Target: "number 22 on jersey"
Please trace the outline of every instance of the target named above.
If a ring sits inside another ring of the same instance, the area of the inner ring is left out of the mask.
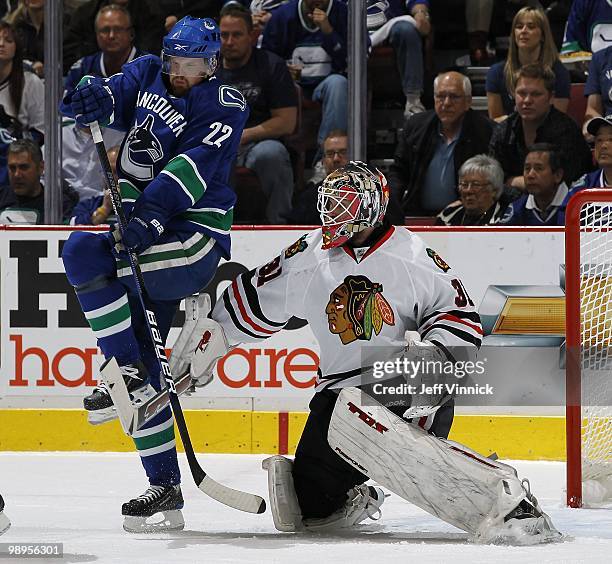
[[[211,132],[207,136],[203,138],[202,143],[209,145],[213,145],[219,148],[221,147],[221,143],[227,139],[233,132],[233,128],[225,124],[219,122],[215,122],[210,125]]]

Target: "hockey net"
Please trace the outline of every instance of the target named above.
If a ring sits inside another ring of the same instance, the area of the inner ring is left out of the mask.
[[[593,189],[580,192],[573,197],[566,210],[566,395],[567,471],[567,502],[570,507],[595,506],[612,502],[612,190]]]

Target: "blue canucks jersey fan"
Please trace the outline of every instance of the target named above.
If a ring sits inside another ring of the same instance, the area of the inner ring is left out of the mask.
[[[612,0],[574,0],[568,17],[561,51],[562,55],[583,51],[588,51],[595,53],[611,45],[612,41]]]
[[[175,24],[163,41],[162,59],[148,54],[123,66],[122,71],[108,78],[86,77],[63,99],[61,111],[83,125],[94,122],[128,132],[118,157],[117,170],[123,208],[129,221],[122,239],[117,230],[104,234],[80,231],[70,234],[62,253],[66,273],[105,358],[115,357],[133,398],[146,397],[160,387],[159,367],[145,325],[129,264],[117,250],[117,242],[137,253],[164,342],[181,299],[204,288],[211,281],[220,259],[230,257],[230,233],[235,195],[227,182],[249,111],[243,95],[236,89],[222,84],[213,76],[219,60],[220,32],[214,20],[185,17]],[[158,528],[181,530],[184,525],[181,509],[183,505],[171,413],[168,407],[133,436],[151,486],[144,493],[123,505],[124,529],[133,532],[147,530],[147,518],[160,511],[166,515]],[[112,411],[112,400],[102,385],[83,400],[91,421],[105,421]]]
[[[508,206],[501,220],[501,224],[527,226],[544,226],[557,225],[561,206],[568,193],[568,188],[563,180],[564,172],[560,153],[554,145],[547,143],[537,143],[530,147],[524,163],[524,173],[526,194],[513,202]]]

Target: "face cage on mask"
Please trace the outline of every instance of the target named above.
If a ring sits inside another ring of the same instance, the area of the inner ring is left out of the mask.
[[[208,78],[214,74],[217,67],[218,59],[216,56],[207,58],[199,57],[180,57],[173,55],[162,53],[162,72],[169,75],[199,78]]]
[[[322,186],[318,194],[317,209],[320,213],[322,224],[326,226],[342,224],[354,223],[358,220],[363,220],[367,218],[360,218],[360,213],[363,207],[363,195],[358,192],[353,188],[345,186],[339,189],[332,189]]]

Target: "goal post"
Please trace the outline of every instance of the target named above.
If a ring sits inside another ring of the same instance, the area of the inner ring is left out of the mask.
[[[567,460],[567,505],[574,507],[612,502],[612,383],[612,190],[600,189],[588,189],[577,193],[571,198],[566,210],[565,235],[566,341],[566,420]]]

